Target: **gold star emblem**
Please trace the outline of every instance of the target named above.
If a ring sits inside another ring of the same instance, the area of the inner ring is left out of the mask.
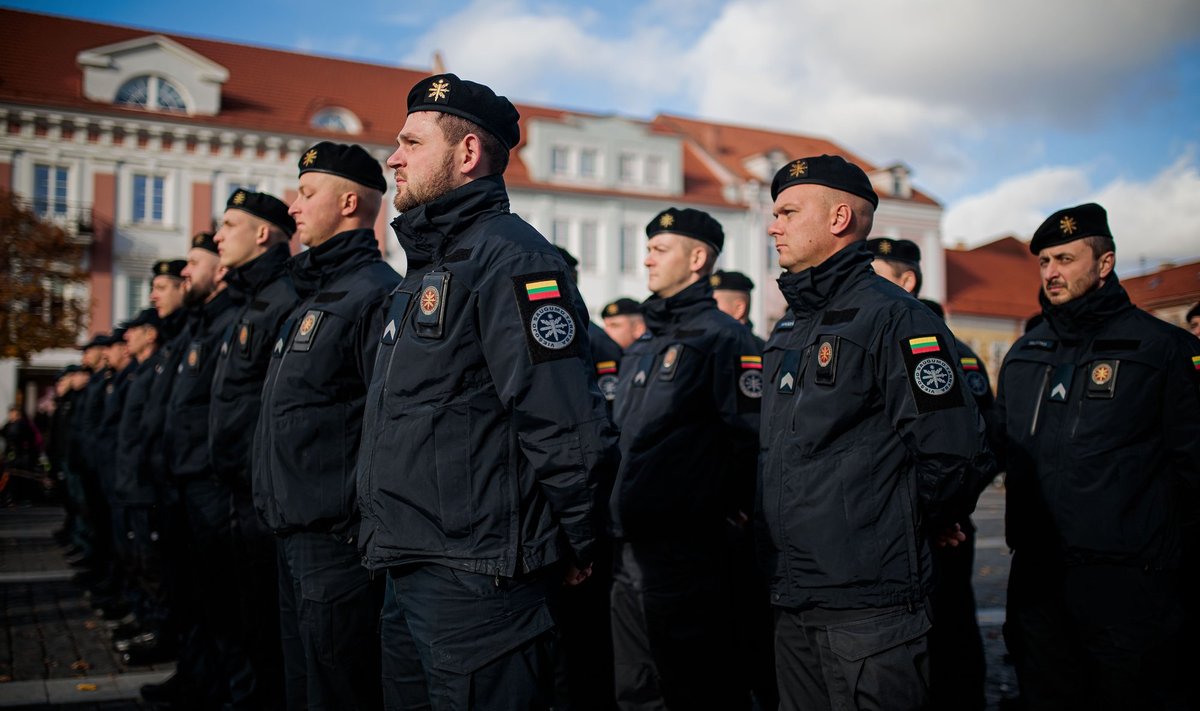
[[[720,276],[715,274],[711,276],[709,280],[712,287],[716,287],[720,286],[721,280]]]
[[[664,228],[668,228],[672,226],[675,220],[674,216],[668,213],[661,216],[659,222],[660,226]]]
[[[1060,229],[1064,234],[1069,235],[1073,234],[1076,230],[1077,226],[1075,219],[1069,216],[1064,216],[1059,222]]]
[[[450,84],[441,78],[432,84],[428,91],[427,98],[437,101],[445,101],[450,89]]]
[[[793,163],[789,172],[790,177],[795,178],[805,176],[807,172],[807,161],[799,160]]]
[[[158,265],[158,274],[167,274],[169,271],[169,264],[163,263]]]
[[[618,306],[614,303],[607,306],[605,311],[606,315],[616,315],[618,310]]]
[[[887,241],[882,241],[879,246],[879,253],[886,255],[892,253],[892,246],[891,242]]]
[[[203,234],[198,234],[194,236],[192,243],[193,247],[199,247],[204,244],[205,238]]]
[[[317,157],[317,151],[314,149],[310,149],[303,157],[302,162],[303,166],[307,167],[312,165],[315,161]]]
[[[246,195],[243,191],[239,191],[233,196],[232,203],[235,205],[241,205],[245,203],[246,199]]]

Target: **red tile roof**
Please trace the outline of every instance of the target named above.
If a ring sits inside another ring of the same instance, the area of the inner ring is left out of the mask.
[[[1148,310],[1177,305],[1189,305],[1200,302],[1200,261],[1177,266],[1165,268],[1153,273],[1121,280],[1133,303],[1141,308]]]
[[[154,113],[153,118],[164,122],[269,132],[300,137],[326,137],[382,146],[391,145],[404,119],[407,92],[414,83],[429,73],[422,71],[165,33],[159,33],[229,70],[229,76],[221,91],[221,110],[216,116],[188,116]],[[122,116],[145,117],[148,112],[85,99],[77,56],[82,51],[149,36],[155,31],[0,8],[0,101]],[[665,115],[644,123],[650,132],[691,138],[695,146],[684,145],[684,195],[674,199],[689,202],[728,206],[721,180],[699,155],[699,150],[707,151],[737,179],[752,179],[741,161],[777,149],[789,155],[840,154],[872,171],[870,163],[826,140],[773,131],[713,123]],[[531,119],[559,120],[582,113],[520,104],[523,137],[504,177],[513,186],[575,193],[660,199],[653,195],[534,182],[519,155]],[[362,123],[362,132],[352,137],[314,129],[310,123],[315,112],[334,105],[352,111]],[[931,198],[914,190],[914,201],[936,205]]]
[[[1037,258],[1029,252],[1027,244],[1014,237],[1009,236],[970,250],[945,249],[947,287],[946,310],[952,314],[998,317],[1023,320],[1040,311],[1037,295],[1040,288],[1040,280]]]
[[[745,160],[777,150],[791,158],[824,154],[839,155],[858,165],[869,173],[880,169],[861,157],[825,139],[758,128],[728,124],[722,124],[670,115],[658,115],[652,123],[665,131],[682,133],[690,138],[701,148],[721,163],[722,167],[741,180],[755,180],[760,179],[746,168]],[[913,201],[933,205],[938,204],[933,198],[915,189],[911,192]]]

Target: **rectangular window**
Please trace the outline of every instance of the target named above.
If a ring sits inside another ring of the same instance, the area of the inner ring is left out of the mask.
[[[551,166],[552,172],[556,175],[562,175],[567,174],[569,169],[568,160],[568,151],[565,147],[556,146],[551,149]]]
[[[636,272],[641,254],[640,245],[641,247],[640,230],[633,224],[623,224],[621,229],[619,249],[620,255],[620,271],[624,274],[632,274]]]
[[[68,168],[41,164],[34,164],[34,210],[39,216],[62,215],[67,214],[68,176]]]
[[[164,208],[165,178],[161,176],[153,176],[136,173],[133,177],[133,193],[132,218],[134,223],[162,223],[164,219]]]
[[[580,161],[579,172],[581,177],[592,178],[596,177],[597,173],[597,151],[594,149],[585,149],[580,152]]]
[[[654,186],[659,186],[663,185],[663,161],[661,157],[655,156],[651,156],[646,159],[645,164],[645,181],[647,185]]]
[[[131,276],[127,278],[127,298],[126,305],[127,317],[131,318],[143,309],[149,307],[149,280],[137,278]]]
[[[553,244],[567,248],[569,237],[569,222],[566,220],[555,219],[552,224],[551,240]]]
[[[634,155],[626,153],[619,155],[618,164],[618,169],[620,182],[631,183],[636,181],[636,159]]]
[[[597,272],[599,251],[598,240],[598,224],[594,221],[585,221],[580,224],[579,267],[581,272]]]

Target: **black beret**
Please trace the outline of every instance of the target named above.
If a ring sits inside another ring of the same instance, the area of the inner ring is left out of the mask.
[[[1029,246],[1032,254],[1036,255],[1045,248],[1060,245],[1090,236],[1102,236],[1112,238],[1112,234],[1109,228],[1105,209],[1096,203],[1087,203],[1057,211],[1045,220],[1035,232]]]
[[[911,241],[904,239],[879,238],[867,240],[866,245],[875,257],[881,259],[906,263],[919,268],[921,255],[918,245]]]
[[[96,334],[82,345],[76,346],[77,350],[83,351],[90,348],[109,344],[106,342],[100,342],[108,337],[104,334]]]
[[[83,370],[82,366],[78,364],[70,364],[59,370],[54,379],[58,380],[71,374]]]
[[[148,308],[143,310],[127,321],[122,323],[121,328],[128,330],[128,329],[140,326],[148,325],[158,329],[161,322],[155,308]]]
[[[641,314],[640,305],[637,301],[627,297],[621,297],[605,306],[602,313],[603,317],[610,317],[624,315]]]
[[[186,260],[178,259],[173,260],[161,260],[155,263],[152,270],[153,275],[152,278],[159,276],[168,276],[182,279],[182,272],[186,265]]]
[[[380,163],[358,144],[340,144],[324,141],[311,147],[303,153],[299,161],[299,175],[309,172],[318,172],[339,176],[383,193],[387,192],[387,186]]]
[[[294,220],[288,213],[288,206],[276,197],[265,193],[254,192],[238,189],[230,197],[227,202],[226,209],[237,209],[258,217],[280,228],[289,236],[294,234],[296,228]]]
[[[560,255],[566,263],[568,267],[573,270],[577,268],[578,264],[578,260],[567,250],[559,245],[555,245],[556,248]]]
[[[121,344],[125,342],[124,338],[127,328],[125,324],[121,324],[114,328],[110,337],[110,341],[109,345]]]
[[[1185,321],[1190,322],[1194,318],[1200,315],[1200,303],[1198,303],[1188,311],[1186,315]]]
[[[872,187],[869,179],[861,168],[839,156],[822,155],[793,160],[781,168],[774,177],[771,188],[772,200],[776,199],[783,190],[794,185],[803,184],[817,184],[859,196],[871,202],[873,206],[878,206],[879,199]]]
[[[192,237],[191,244],[191,248],[196,249],[201,249],[209,251],[215,254],[219,254],[217,246],[214,240],[214,234],[210,232],[199,232]]]
[[[491,134],[510,150],[520,141],[519,112],[506,97],[498,96],[491,88],[478,83],[461,79],[453,74],[440,74],[423,79],[413,86],[408,95],[407,104],[409,114],[424,111],[433,111],[454,115],[472,122]]]
[[[740,272],[719,270],[710,276],[710,284],[714,290],[728,290],[749,292],[754,289],[754,282],[748,277]]]
[[[724,235],[721,225],[706,212],[689,208],[680,210],[673,207],[660,212],[646,227],[646,233],[648,237],[665,232],[678,234],[700,240],[711,245],[719,252],[723,249]]]

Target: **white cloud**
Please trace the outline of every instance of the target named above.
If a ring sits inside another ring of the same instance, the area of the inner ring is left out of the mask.
[[[1200,162],[1194,147],[1185,152],[1172,164],[1148,181],[1139,182],[1118,178],[1102,186],[1091,186],[1087,166],[1065,166],[1048,168],[1004,180],[988,191],[965,198],[949,208],[943,219],[943,234],[948,243],[963,241],[971,247],[1011,233],[1027,240],[1047,215],[1063,207],[1086,202],[1097,202],[1106,208],[1117,244],[1118,274],[1131,275],[1155,267],[1165,261],[1180,261],[1200,258]]]

